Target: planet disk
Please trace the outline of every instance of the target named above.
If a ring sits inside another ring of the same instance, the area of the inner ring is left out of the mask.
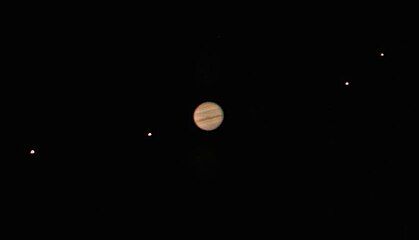
[[[195,109],[193,117],[195,124],[201,129],[207,131],[211,131],[217,129],[222,123],[224,118],[224,114],[222,108],[217,104],[213,102],[205,102],[201,104]]]

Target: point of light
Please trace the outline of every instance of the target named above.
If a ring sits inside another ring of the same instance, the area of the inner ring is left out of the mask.
[[[348,81],[344,83],[346,84],[344,85],[349,86],[350,83]]]
[[[383,57],[384,57],[384,53],[380,53],[380,56]]]
[[[35,153],[35,150],[32,149],[32,151],[31,149],[29,153],[32,155],[36,154]]]
[[[150,137],[152,136],[152,133],[150,132],[146,135]]]

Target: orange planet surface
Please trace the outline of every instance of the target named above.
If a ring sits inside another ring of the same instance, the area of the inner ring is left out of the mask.
[[[224,113],[221,107],[217,104],[213,102],[205,102],[201,104],[195,109],[193,117],[195,124],[201,129],[207,131],[211,131],[217,129],[222,123],[224,119]]]

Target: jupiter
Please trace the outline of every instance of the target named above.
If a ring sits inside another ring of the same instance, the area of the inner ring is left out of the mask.
[[[195,109],[193,117],[195,124],[201,129],[205,131],[211,131],[217,129],[222,123],[224,118],[224,114],[222,108],[217,104],[213,102],[205,102],[201,104]]]

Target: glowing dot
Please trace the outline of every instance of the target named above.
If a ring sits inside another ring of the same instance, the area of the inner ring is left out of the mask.
[[[150,137],[152,136],[152,133],[150,132],[146,135]]]
[[[384,57],[384,53],[380,53],[380,56],[383,57]]]
[[[30,154],[33,155],[35,154],[35,150],[31,149],[33,150],[30,150]]]
[[[346,84],[344,85],[349,86],[350,83],[348,81],[344,83]]]

